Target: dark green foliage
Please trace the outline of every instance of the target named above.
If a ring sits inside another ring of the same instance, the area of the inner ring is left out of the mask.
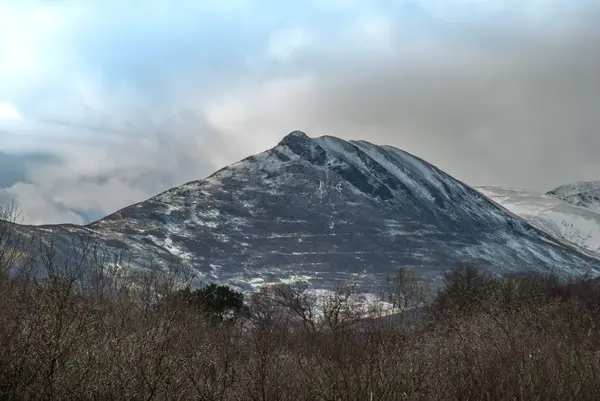
[[[193,291],[188,287],[175,293],[175,297],[179,298],[186,305],[202,311],[221,320],[229,314],[237,314],[242,310],[244,297],[242,293],[232,290],[229,286],[212,284],[205,287],[197,289]]]

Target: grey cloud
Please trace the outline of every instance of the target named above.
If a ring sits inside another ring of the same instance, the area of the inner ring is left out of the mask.
[[[33,166],[58,165],[63,161],[58,156],[50,153],[35,152],[11,153],[0,151],[0,188],[8,187],[18,182],[29,182],[28,170]]]
[[[96,134],[85,139],[80,137],[73,141],[61,141],[51,149],[64,162],[49,164],[39,155],[31,155],[22,165],[19,176],[12,175],[5,188],[0,191],[0,204],[14,200],[22,210],[25,221],[29,223],[56,223],[61,222],[84,223],[155,195],[167,189],[208,175],[216,168],[203,145],[210,136],[210,129],[202,126],[202,122],[193,116],[184,115],[180,120],[170,122],[164,126],[156,125],[143,132],[128,131],[128,135],[114,135],[113,131],[94,130]],[[60,130],[66,129],[74,135],[81,134],[84,126],[76,124],[60,124]],[[49,130],[57,127],[48,125]]]
[[[69,223],[82,224],[87,220],[75,211],[55,200],[54,196],[46,193],[41,189],[33,184],[29,184],[21,182],[17,182],[10,187],[0,189],[0,205],[16,204],[16,215],[11,216],[17,223],[28,224],[50,224]]]
[[[450,31],[433,42],[426,51],[402,51],[401,38],[395,38],[397,52],[360,59],[354,55],[329,61],[325,68],[315,68],[316,91],[305,106],[311,109],[305,113],[312,119],[307,124],[332,134],[391,144],[415,153],[473,185],[503,185],[544,191],[566,182],[584,179],[600,179],[600,114],[597,110],[600,98],[600,28],[590,14],[599,15],[597,6],[565,21],[557,17],[555,26],[541,26],[538,31],[517,26],[469,31]],[[519,43],[519,32],[524,39]]]

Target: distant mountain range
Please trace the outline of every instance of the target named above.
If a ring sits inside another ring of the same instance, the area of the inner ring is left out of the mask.
[[[555,196],[557,198],[574,205],[583,207],[598,211],[600,212],[600,181],[582,181],[563,185],[547,193],[547,195]]]
[[[444,272],[463,262],[475,263],[496,273],[552,270],[567,274],[600,274],[600,263],[597,254],[600,244],[589,239],[583,226],[571,237],[561,220],[549,220],[519,205],[527,203],[526,195],[505,190],[481,188],[481,193],[419,158],[392,146],[378,146],[365,141],[347,141],[331,136],[312,138],[296,130],[286,136],[277,146],[220,170],[209,177],[171,189],[147,200],[127,207],[88,225],[20,226],[20,231],[29,236],[52,233],[58,246],[66,246],[76,235],[87,234],[106,249],[124,254],[130,263],[126,267],[146,267],[150,259],[162,266],[179,260],[193,267],[204,281],[226,283],[248,291],[270,282],[306,279],[317,289],[324,289],[355,280],[367,291],[376,292],[379,286],[400,267],[413,268],[426,281],[438,283]],[[561,213],[587,221],[595,220],[596,212],[573,207],[561,201]],[[538,204],[542,201],[554,208],[550,196],[529,196]],[[595,239],[597,226],[590,226],[590,233]]]
[[[480,192],[541,229],[575,245],[600,255],[600,182],[579,182],[565,185],[544,194],[537,193],[528,190],[496,187],[483,187],[477,188]]]

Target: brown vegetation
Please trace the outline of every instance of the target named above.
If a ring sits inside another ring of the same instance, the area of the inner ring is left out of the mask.
[[[171,297],[172,302],[158,303],[187,280],[179,269],[118,279],[95,257],[78,258],[68,269],[53,266],[50,246],[28,260],[29,266],[43,267],[45,275],[36,274],[19,258],[20,274],[3,274],[0,280],[0,400],[270,400],[321,400],[325,401],[410,400],[600,400],[600,342],[599,329],[600,293],[594,280],[561,281],[553,275],[494,278],[469,265],[448,273],[441,289],[417,325],[407,313],[394,320],[366,319],[353,301],[351,289],[338,290],[318,304],[301,285],[266,288],[249,298],[246,313],[226,320],[210,319],[179,297]],[[422,304],[424,295],[407,271],[400,271],[387,296],[400,310]],[[14,265],[15,252],[0,251]],[[10,270],[3,258],[3,271]]]

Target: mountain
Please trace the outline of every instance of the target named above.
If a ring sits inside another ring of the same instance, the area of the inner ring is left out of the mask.
[[[391,146],[377,146],[365,141],[345,141],[330,135],[312,139],[296,130],[288,135],[276,147],[222,169],[205,179],[188,183],[126,208],[86,226],[23,227],[31,233],[38,229],[53,233],[57,243],[67,244],[73,236],[86,232],[106,248],[126,253],[134,266],[143,266],[150,257],[163,264],[180,260],[192,265],[205,280],[226,283],[242,289],[251,289],[265,283],[305,278],[311,281],[313,288],[329,288],[349,280],[358,280],[366,290],[373,291],[400,267],[414,267],[423,280],[438,283],[444,272],[463,262],[476,263],[497,273],[558,269],[564,273],[588,273],[599,275],[600,262],[578,248],[542,231],[466,185],[419,158]]]
[[[560,199],[556,195],[542,194],[527,190],[495,187],[477,187],[478,191],[529,222],[533,225],[563,240],[600,255],[600,211],[577,206]]]
[[[600,211],[600,181],[582,181],[563,185],[547,193],[547,194],[558,198],[576,206],[584,207],[598,211]]]

